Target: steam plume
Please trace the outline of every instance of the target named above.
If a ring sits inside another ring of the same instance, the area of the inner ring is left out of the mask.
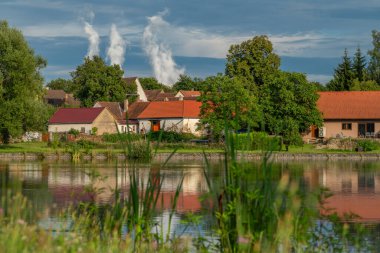
[[[96,55],[99,55],[99,35],[92,26],[87,22],[85,22],[85,26],[84,29],[86,34],[88,35],[89,45],[87,56],[87,57],[91,58]]]
[[[162,18],[165,12],[148,18],[148,25],[145,27],[143,35],[143,46],[146,53],[149,56],[150,62],[153,68],[154,74],[156,78],[159,82],[167,85],[171,85],[175,83],[178,79],[180,75],[184,73],[184,69],[177,66],[172,56],[171,50],[164,44],[159,42],[157,38],[157,32],[165,26],[168,26],[168,23]]]
[[[118,64],[121,68],[124,61],[125,48],[126,44],[125,42],[119,33],[115,24],[112,24],[110,34],[110,43],[109,47],[107,51],[107,56],[110,61],[112,65],[117,64]]]

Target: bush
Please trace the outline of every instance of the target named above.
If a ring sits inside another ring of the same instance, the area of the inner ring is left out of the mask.
[[[133,141],[137,141],[142,139],[141,135],[136,134],[132,133],[128,133],[112,134],[108,134],[104,133],[102,137],[103,141],[108,142],[114,143],[123,142],[127,142],[128,140]]]
[[[156,132],[150,132],[149,135],[151,141],[157,141],[170,143],[183,142],[187,142],[191,140],[192,139],[196,139],[198,138],[194,135],[190,133],[180,133],[172,131],[160,131]],[[160,138],[161,135],[161,140]]]
[[[128,159],[137,160],[147,160],[151,159],[152,155],[152,153],[149,142],[148,142],[144,140],[139,140],[131,142],[130,143],[130,147],[128,150],[128,155],[127,153]]]
[[[376,141],[372,140],[358,140],[357,143],[357,148],[358,150],[367,151],[371,151],[376,150],[380,148],[380,143]]]
[[[237,150],[273,150],[271,151],[281,150],[281,137],[277,137],[271,136],[264,132],[250,132],[252,133],[244,134],[238,134],[234,135]]]
[[[70,134],[74,135],[75,139],[79,134],[81,132],[78,132],[80,131],[72,128],[68,131],[68,134]]]

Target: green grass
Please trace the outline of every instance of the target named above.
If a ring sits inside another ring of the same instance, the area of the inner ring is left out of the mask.
[[[41,142],[27,142],[23,143],[19,143],[4,145],[0,145],[0,153],[54,153],[58,152],[62,153],[67,151],[67,148],[62,147],[54,149],[54,148],[48,146],[47,143]],[[284,149],[281,151],[274,151],[274,153],[278,153],[305,154],[324,154],[334,153],[355,154],[358,152],[354,151],[340,150],[320,149],[316,149],[314,144],[305,144],[302,146],[290,146],[288,153]],[[213,147],[209,147],[206,145],[198,145],[190,148],[189,147],[181,148],[176,149],[176,153],[184,154],[197,153],[201,153],[204,151],[207,153],[222,153],[223,149]],[[90,150],[99,153],[103,153],[110,152],[113,154],[123,153],[124,152],[122,148],[114,148],[111,144],[109,148],[93,148]],[[174,148],[159,147],[156,153],[170,153],[174,151]],[[243,151],[249,153],[262,153],[258,150],[254,150],[252,151]],[[380,150],[373,150],[375,151],[364,152],[367,153],[380,153]],[[107,146],[107,143],[104,143],[104,146]]]

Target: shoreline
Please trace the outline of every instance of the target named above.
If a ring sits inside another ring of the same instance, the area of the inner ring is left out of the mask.
[[[297,153],[275,152],[271,154],[271,160],[276,161],[301,160],[356,160],[354,161],[363,160],[380,160],[380,153]],[[20,152],[16,153],[0,153],[0,161],[73,161],[71,153],[50,153],[28,152]],[[126,160],[124,154],[119,153],[115,154],[99,153],[94,154],[81,154],[79,161],[89,161],[93,160],[100,161],[115,160],[113,159],[122,160]],[[199,161],[204,159],[204,154],[201,152],[195,152],[191,153],[175,153],[171,158],[171,160],[179,161],[183,160],[184,161],[195,160]],[[238,153],[237,158],[243,161],[252,161],[261,160],[263,156],[263,153]],[[160,152],[155,155],[152,161],[165,161],[171,154],[171,152]],[[207,159],[212,160],[220,160],[224,158],[224,154],[222,153],[211,152],[206,154]]]

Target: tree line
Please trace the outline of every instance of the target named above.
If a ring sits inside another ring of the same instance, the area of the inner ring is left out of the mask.
[[[373,30],[372,33],[372,42],[373,48],[367,52],[369,62],[358,46],[352,60],[349,56],[347,48],[344,50],[344,54],[341,62],[334,71],[333,79],[326,85],[326,89],[333,91],[341,91],[380,90],[380,32]]]

